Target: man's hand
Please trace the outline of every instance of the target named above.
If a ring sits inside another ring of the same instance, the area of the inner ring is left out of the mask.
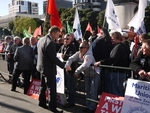
[[[101,64],[100,60],[99,62],[94,63],[95,68],[96,67],[100,65]]]
[[[147,79],[149,82],[150,80],[150,72],[147,72],[146,80]]]
[[[65,67],[66,71],[71,71],[72,70],[70,66],[67,66]]]
[[[137,73],[139,74],[141,78],[146,78],[144,77],[148,76],[146,72],[143,70],[141,70]]]
[[[74,73],[74,77],[78,78],[80,76],[76,73]]]
[[[63,53],[61,56],[63,60],[65,55]]]

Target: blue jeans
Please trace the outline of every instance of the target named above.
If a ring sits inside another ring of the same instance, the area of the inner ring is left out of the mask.
[[[117,72],[113,72],[109,71],[111,72],[105,73],[104,79],[105,77],[105,90],[108,94],[109,93],[120,96],[124,96],[124,88],[123,84],[126,79],[126,73]]]
[[[89,78],[89,76],[85,76],[85,86],[86,98],[93,99],[91,100],[96,100],[97,102],[98,98],[99,90],[100,78],[100,74],[95,73],[95,75],[94,76],[90,76]],[[97,103],[89,100],[86,100],[86,107],[91,110],[95,110],[97,105]]]

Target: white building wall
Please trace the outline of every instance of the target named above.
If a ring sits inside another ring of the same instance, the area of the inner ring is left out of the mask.
[[[138,4],[133,3],[129,2],[128,3],[124,3],[117,5],[119,6],[115,5],[116,13],[117,13],[121,28],[124,29],[122,28],[128,27],[125,25],[127,25],[130,20],[131,20],[134,15],[134,10],[135,8]]]
[[[28,8],[29,10],[28,2],[30,1],[22,0],[13,0],[14,1],[12,5],[12,1],[9,5],[9,15],[14,14],[19,12],[19,6],[20,8],[20,13],[25,13],[29,14],[31,13],[27,11],[29,11]],[[38,11],[39,13],[38,9],[39,11],[38,3],[32,2],[31,3],[31,11],[32,13],[30,14],[34,14],[38,15]],[[22,6],[21,1],[25,2],[24,3]],[[20,1],[20,5],[19,2],[19,1]],[[18,5],[17,3],[18,1]],[[35,5],[36,4],[38,5]]]

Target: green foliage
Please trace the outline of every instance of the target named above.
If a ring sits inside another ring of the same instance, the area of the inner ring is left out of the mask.
[[[12,34],[19,36],[23,38],[23,29],[21,28],[25,28],[27,31],[30,26],[31,28],[31,33],[34,33],[34,31],[36,28],[37,27],[41,26],[43,22],[43,21],[37,18],[22,17],[17,17],[15,20],[10,22],[9,24],[9,28],[12,32]]]
[[[23,30],[22,28],[28,29],[31,25],[31,29],[32,33],[34,32],[35,28],[41,26],[43,29],[43,35],[45,35],[47,34],[50,27],[50,17],[47,13],[46,15],[46,18],[44,22],[39,19],[35,18],[23,17],[17,17],[13,22],[12,20],[9,24],[9,28],[15,36],[16,35],[23,37]],[[97,25],[97,24],[102,26],[103,25],[104,15],[105,11],[99,12],[92,11],[92,10],[88,8],[86,9],[78,10],[80,20],[81,28],[84,35],[85,31],[85,30],[89,21],[93,29],[96,29]],[[74,21],[75,9],[76,8],[60,8],[59,11],[60,16],[62,24],[63,24],[63,28],[66,32],[66,23],[68,20],[69,25],[72,26],[73,26]]]
[[[47,34],[50,27],[50,18],[49,14],[46,14],[45,20],[43,24],[43,35],[46,35]]]

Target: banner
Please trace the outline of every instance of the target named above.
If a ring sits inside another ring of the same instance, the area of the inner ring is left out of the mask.
[[[123,104],[121,113],[150,113],[150,83],[148,82],[137,80],[132,79],[128,79],[127,84],[124,100],[124,103]]]
[[[89,22],[88,23],[86,29],[86,31],[90,31],[88,32],[92,33],[92,28]]]
[[[128,24],[128,26],[133,26],[134,27],[136,32],[140,29],[142,28],[140,28],[142,24],[143,27],[144,23],[145,12],[145,8],[147,7],[147,0],[139,0],[139,4],[137,13],[135,15]]]
[[[121,113],[121,112],[123,101],[123,99],[125,98],[121,97],[111,94],[103,92],[100,98],[99,104],[97,106],[96,112],[94,113]]]
[[[57,93],[64,94],[65,91],[64,88],[65,90],[64,85],[64,69],[61,69],[58,65],[57,68],[57,73],[56,77],[57,89]],[[63,60],[61,56],[63,55],[61,53],[57,53],[57,55],[58,59],[62,61],[63,63]]]
[[[73,31],[72,27],[69,25],[68,21],[66,21],[67,31],[67,33],[72,33]]]
[[[39,97],[41,84],[41,80],[36,79],[32,79],[32,80],[29,87],[27,94],[29,96],[32,98],[37,99],[38,101]],[[46,96],[48,100],[49,91],[47,90],[46,90]]]
[[[78,9],[76,8],[74,19],[73,29],[77,30],[74,32],[74,36],[76,40],[79,40],[79,38],[82,38],[82,34],[80,22],[79,18]]]
[[[50,25],[53,26],[55,25],[56,26],[60,28],[61,29],[62,28],[62,24],[59,16],[58,10],[56,6],[55,0],[48,0],[47,8],[47,12],[50,16]]]
[[[118,16],[117,16],[115,8],[112,0],[107,0],[106,12],[105,13],[106,20],[108,24],[108,28],[111,30],[116,30],[121,31],[121,28],[119,23]]]

